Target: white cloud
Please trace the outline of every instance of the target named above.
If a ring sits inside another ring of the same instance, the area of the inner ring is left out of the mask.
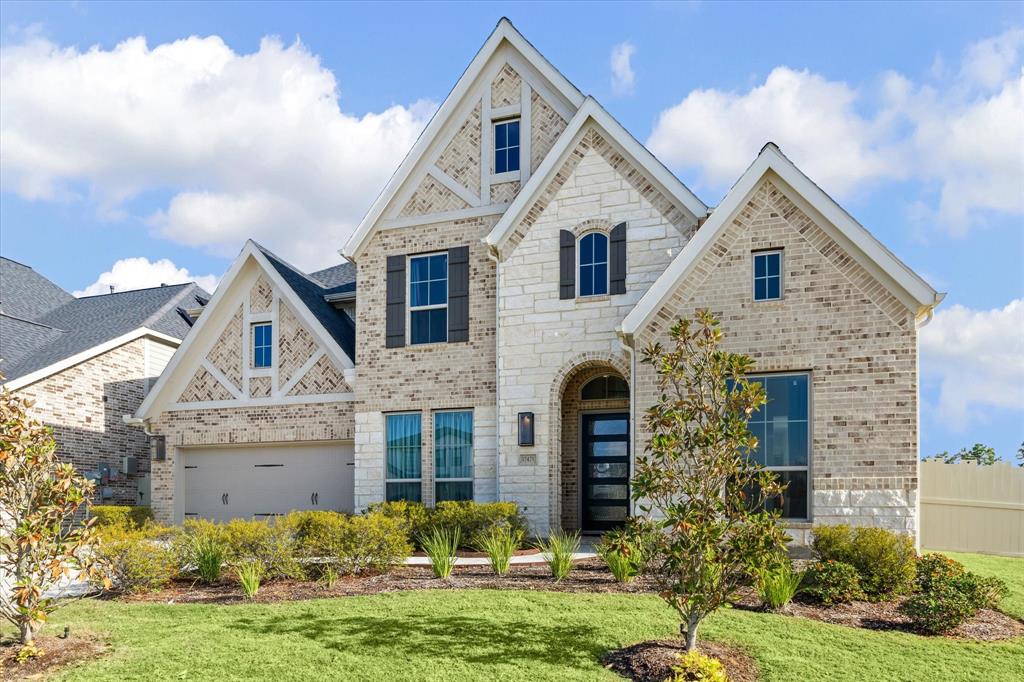
[[[633,93],[635,82],[635,74],[631,62],[632,57],[636,50],[635,45],[627,41],[618,44],[613,47],[610,58],[612,92],[617,95],[628,95]]]
[[[958,304],[937,312],[934,319],[920,331],[921,370],[925,380],[936,380],[939,386],[937,414],[953,432],[963,432],[972,421],[984,418],[985,410],[993,407],[1020,410],[1024,402],[1024,300],[1016,299],[1003,308],[988,310],[973,310]]]
[[[662,112],[648,141],[649,148],[671,165],[699,169],[699,184],[723,191],[743,172],[766,141],[774,141],[814,180],[841,198],[887,180],[913,179],[921,183],[923,197],[911,208],[922,222],[937,223],[952,234],[963,234],[974,224],[984,222],[985,212],[1024,215],[1024,69],[1021,64],[1024,30],[1015,29],[967,48],[958,73],[939,88],[915,83],[898,73],[880,74],[876,87],[866,92],[815,73],[779,66],[762,83],[745,92],[727,92],[713,89],[693,91],[678,104]],[[932,74],[946,79],[944,66]]]
[[[235,255],[247,236],[260,240],[301,266],[312,268],[337,261],[334,255],[419,134],[435,107],[426,101],[359,116],[341,111],[335,76],[300,42],[287,47],[275,38],[265,38],[256,52],[239,55],[217,37],[192,37],[150,48],[143,37],[129,39],[108,50],[96,46],[84,52],[36,38],[1,48],[0,71],[5,96],[0,100],[0,145],[3,157],[0,183],[26,199],[92,202],[101,216],[117,219],[125,215],[127,201],[147,191],[171,192],[168,204],[148,217],[148,224],[162,236],[224,255]]]
[[[95,282],[72,294],[77,297],[110,293],[112,287],[114,292],[152,287],[190,282],[194,282],[211,294],[216,287],[220,278],[213,275],[195,276],[186,269],[177,267],[170,259],[161,259],[151,263],[146,257],[138,257],[117,260],[109,271],[102,273]]]

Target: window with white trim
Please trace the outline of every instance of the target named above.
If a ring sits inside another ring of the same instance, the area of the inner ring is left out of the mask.
[[[409,294],[410,344],[416,344],[446,342],[448,329],[448,253],[441,253],[409,257]]]
[[[512,119],[498,122],[494,124],[494,169],[495,174],[520,171],[520,119]]]
[[[748,377],[748,382],[761,384],[765,390],[767,403],[751,416],[748,423],[750,430],[758,438],[758,447],[752,454],[761,465],[776,473],[786,488],[782,494],[766,503],[768,510],[781,509],[783,518],[800,520],[809,518],[810,404],[810,376],[805,373],[793,374],[776,374]]]
[[[753,252],[753,296],[755,301],[777,300],[782,298],[782,251],[770,251],[766,252]]]
[[[441,411],[434,413],[435,492],[435,502],[448,500],[473,500],[473,411]]]
[[[608,244],[608,236],[601,232],[589,232],[578,239],[578,291],[580,297],[606,295],[609,289]]]
[[[385,438],[386,442],[385,463],[386,501],[403,500],[422,502],[422,437],[420,413],[386,414]]]
[[[252,355],[254,368],[267,368],[272,367],[273,359],[273,340],[272,323],[258,323],[252,325],[252,345],[253,353]]]

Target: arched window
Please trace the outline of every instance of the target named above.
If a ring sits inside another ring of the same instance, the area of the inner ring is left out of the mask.
[[[608,238],[606,234],[599,232],[590,232],[580,238],[578,249],[579,257],[578,277],[579,285],[578,290],[580,296],[586,296],[607,295],[609,286],[608,273]]]
[[[629,390],[627,382],[619,376],[613,375],[606,375],[592,379],[584,385],[581,391],[581,400],[629,399]]]

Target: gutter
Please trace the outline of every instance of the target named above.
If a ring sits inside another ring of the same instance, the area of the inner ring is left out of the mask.
[[[145,434],[146,435],[151,437],[155,435],[149,429],[148,419],[137,417],[127,414],[122,416],[122,420],[125,425],[142,428]]]
[[[324,295],[324,300],[328,303],[334,303],[356,301],[356,291],[349,292],[340,292]]]
[[[933,301],[929,304],[921,306],[915,314],[916,329],[920,329],[927,325],[931,321],[934,316],[934,309],[943,301],[947,294],[943,292],[941,293],[935,293]]]
[[[629,467],[630,477],[635,470],[637,429],[635,416],[636,412],[636,355],[633,347],[634,339],[633,335],[625,333],[620,327],[616,331],[620,344],[630,357],[630,375],[628,383],[629,388],[630,442],[630,458]],[[634,511],[632,497],[629,501],[629,513],[632,517]]]

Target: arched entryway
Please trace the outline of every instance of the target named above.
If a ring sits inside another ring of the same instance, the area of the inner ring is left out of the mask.
[[[551,413],[558,416],[551,442],[559,444],[552,462],[552,527],[589,532],[599,532],[615,526],[624,520],[629,508],[628,480],[630,447],[628,365],[625,358],[608,354],[581,356],[563,372],[556,382]]]

